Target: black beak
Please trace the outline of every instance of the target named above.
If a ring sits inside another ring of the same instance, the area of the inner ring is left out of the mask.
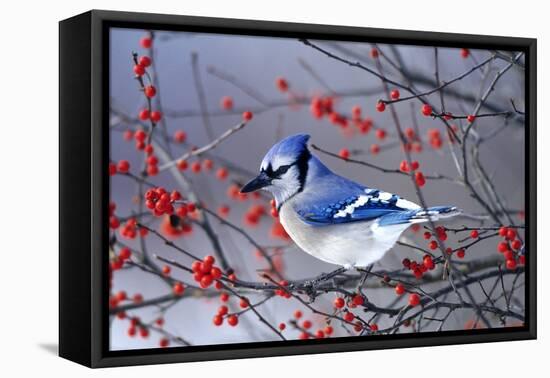
[[[271,178],[263,172],[261,172],[258,176],[241,188],[240,192],[242,193],[246,193],[255,191],[265,187],[271,184]]]

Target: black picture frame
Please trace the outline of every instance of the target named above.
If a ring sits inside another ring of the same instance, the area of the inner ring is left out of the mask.
[[[60,96],[59,100],[60,128],[60,181],[59,332],[59,356],[90,367],[100,367],[256,357],[457,344],[536,339],[536,83],[536,39],[334,26],[137,13],[93,10],[60,22]],[[525,52],[526,86],[526,209],[528,261],[526,267],[526,323],[525,327],[478,330],[474,333],[462,331],[446,331],[442,336],[431,333],[404,335],[338,338],[326,340],[286,341],[121,351],[108,351],[108,319],[107,254],[103,252],[108,244],[107,222],[109,183],[107,174],[108,146],[108,28],[117,26],[150,29],[196,31],[212,33],[355,41],[367,40],[376,42],[455,47],[507,49]]]

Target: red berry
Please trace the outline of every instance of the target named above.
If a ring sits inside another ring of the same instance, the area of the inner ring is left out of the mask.
[[[228,324],[233,327],[237,325],[238,323],[238,317],[235,315],[230,315],[227,319]]]
[[[134,65],[133,69],[134,73],[138,76],[141,76],[145,74],[145,68],[141,65]]]
[[[228,176],[228,170],[225,168],[219,168],[217,172],[216,173],[216,177],[220,180],[225,180]]]
[[[355,315],[351,312],[349,312],[349,311],[345,313],[344,318],[346,321],[351,322],[355,319]]]
[[[174,138],[175,142],[180,143],[184,143],[187,138],[187,134],[183,130],[179,130],[174,133]]]
[[[121,160],[120,162],[119,160],[117,167],[118,171],[122,173],[126,173],[128,172],[130,167],[130,163],[126,160]]]
[[[465,256],[465,250],[462,248],[460,249],[456,252],[457,257],[461,259],[463,259]]]
[[[279,330],[282,331],[286,329],[286,324],[284,323],[280,323],[278,326]]]
[[[501,226],[499,230],[499,234],[501,237],[505,237],[507,236],[508,228],[504,226],[503,226],[502,227]]]
[[[497,249],[500,253],[504,253],[509,250],[507,242],[501,242],[497,245]]]
[[[127,295],[125,291],[119,291],[116,295],[116,299],[119,301],[123,301],[127,299]]]
[[[379,330],[377,329],[379,329],[377,324],[375,323],[371,324],[370,327],[371,331],[375,332]]]
[[[125,247],[121,249],[119,253],[119,257],[124,260],[126,260],[130,258],[131,256],[131,251],[129,248]]]
[[[152,44],[152,39],[148,37],[143,37],[140,41],[140,45],[144,48],[151,48]]]
[[[361,113],[361,107],[357,105],[356,105],[352,107],[352,115],[353,119],[357,120],[360,119]]]
[[[244,113],[243,111],[242,117],[245,122],[251,121],[253,117],[253,113],[250,111],[245,111]]]
[[[219,315],[215,315],[213,319],[213,324],[216,326],[221,326],[223,322],[223,317]]]
[[[409,171],[409,166],[407,161],[406,160],[402,160],[400,164],[400,168],[399,168],[401,172],[405,172],[405,173]]]
[[[211,255],[207,255],[203,260],[204,263],[209,265],[212,266],[215,262],[215,257]]]
[[[289,87],[288,83],[284,78],[280,77],[276,79],[276,85],[278,89],[282,92],[284,92],[288,91]]]
[[[164,348],[169,346],[169,340],[166,338],[162,338],[159,342],[160,347]]]
[[[154,111],[150,113],[150,117],[153,122],[159,122],[161,120],[162,116],[161,112],[157,111]]]
[[[334,330],[332,326],[327,325],[324,329],[324,333],[327,335],[331,335],[332,334]]]
[[[516,239],[511,243],[512,248],[515,250],[519,250],[521,248],[522,244],[520,240]]]
[[[158,158],[154,155],[150,155],[146,160],[148,165],[157,165],[158,163]]]
[[[139,112],[138,116],[140,120],[145,120],[149,119],[150,115],[150,114],[149,110],[145,109],[143,109]]]
[[[512,270],[516,269],[517,265],[517,263],[515,259],[509,259],[507,260],[506,261],[506,268],[510,270]]]
[[[142,328],[144,327],[140,328],[140,336],[143,338],[147,338],[149,336],[149,332],[147,328]]]
[[[162,271],[163,275],[167,276],[169,275],[171,271],[171,267],[167,265],[165,265],[164,267],[163,265]]]
[[[339,152],[339,156],[344,159],[348,159],[350,157],[350,153],[349,149],[345,148],[342,148]]]
[[[409,127],[405,129],[405,134],[408,139],[414,139],[416,135],[416,134],[413,128]]]
[[[460,50],[460,54],[462,58],[468,58],[470,54],[470,53],[469,49],[465,48],[463,48]]]
[[[415,293],[411,293],[409,296],[409,300],[408,301],[410,306],[413,307],[417,306],[420,302],[420,297],[419,295]]]
[[[155,96],[156,94],[156,89],[154,86],[150,85],[148,86],[146,86],[144,90],[144,93],[146,97],[151,98]]]
[[[434,250],[438,248],[438,245],[437,241],[433,240],[429,242],[429,248],[432,250]]]
[[[158,166],[154,165],[148,165],[147,168],[147,175],[150,176],[155,176],[157,175],[159,171]]]
[[[334,301],[334,306],[337,308],[343,308],[345,305],[345,300],[341,297],[336,297]]]
[[[203,162],[204,168],[207,170],[212,170],[214,164],[212,160],[210,159],[205,159]]]
[[[475,239],[479,237],[479,232],[476,230],[472,230],[470,234],[470,237],[473,239]]]
[[[424,176],[422,172],[418,171],[416,172],[415,173],[415,180],[418,186],[421,187],[425,185],[426,181]]]
[[[227,302],[229,299],[229,294],[225,292],[220,295],[220,300],[223,302]]]
[[[134,135],[135,140],[139,142],[144,142],[147,137],[147,134],[142,130],[137,130]],[[147,110],[147,118],[149,117],[149,113]]]
[[[123,137],[125,141],[129,141],[133,139],[133,135],[134,135],[132,130],[125,130],[123,134]]]
[[[401,295],[405,293],[406,290],[405,289],[404,285],[400,283],[398,283],[395,287],[395,291],[397,295]]]
[[[503,255],[505,259],[506,260],[515,259],[515,253],[510,250],[508,250],[504,252]]]
[[[147,155],[151,155],[154,151],[154,147],[150,144],[147,144],[144,148],[144,150]]]
[[[173,291],[175,295],[179,295],[178,296],[183,294],[185,289],[182,283],[178,282],[176,282],[173,286]]]
[[[372,144],[370,147],[370,151],[373,155],[377,155],[380,151],[380,146],[377,144]]]
[[[187,169],[188,167],[188,162],[185,160],[180,160],[177,162],[177,166],[179,170],[183,171]]]
[[[468,115],[467,117],[467,121],[470,123],[474,122],[476,118],[476,116],[474,115]]]
[[[217,267],[213,267],[210,272],[212,278],[217,280],[217,279],[221,278],[222,275],[222,271],[218,268]]]
[[[199,173],[201,170],[201,165],[199,161],[196,161],[191,164],[191,170],[195,173]]]
[[[303,315],[303,314],[300,310],[296,310],[293,315],[295,315],[293,316],[297,319],[300,319]]]
[[[421,108],[421,113],[425,116],[430,116],[432,113],[432,107],[430,105],[426,104],[424,104]]]
[[[381,140],[384,140],[386,138],[387,134],[387,132],[383,129],[377,129],[375,133],[376,137]]]
[[[312,322],[309,320],[305,320],[302,324],[303,328],[306,329],[310,329],[312,326]]]
[[[372,48],[370,52],[370,56],[374,59],[378,58],[379,54],[378,50],[376,48]]]
[[[232,98],[228,96],[224,96],[220,101],[220,106],[221,104],[222,109],[227,110],[231,110],[233,107],[233,100]]]
[[[508,240],[512,240],[516,239],[517,233],[514,229],[508,229],[506,236],[507,241]]]
[[[364,297],[362,295],[358,294],[355,294],[352,299],[352,303],[357,306],[363,305],[364,303]]]
[[[377,102],[376,106],[376,110],[379,112],[384,112],[386,108],[386,106],[384,102],[380,101],[378,102]]]
[[[139,65],[143,66],[144,67],[149,67],[151,64],[151,59],[147,56],[143,56],[139,58]]]
[[[143,295],[139,294],[141,293],[137,293],[132,297],[132,301],[135,303],[139,303],[143,302]]]
[[[395,100],[399,99],[400,95],[400,94],[399,90],[395,89],[391,91],[390,96],[392,100]]]

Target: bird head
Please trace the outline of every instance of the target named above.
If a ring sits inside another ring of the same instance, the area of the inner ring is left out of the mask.
[[[307,144],[310,136],[306,134],[297,134],[286,138],[275,144],[268,152],[262,161],[259,175],[244,186],[241,190],[242,194],[262,189],[269,191],[275,198],[278,206],[297,193],[302,191],[306,181],[311,154],[308,149]]]

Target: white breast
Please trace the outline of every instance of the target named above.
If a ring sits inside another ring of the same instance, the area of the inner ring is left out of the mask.
[[[379,260],[395,243],[403,231],[408,228],[409,224],[396,225],[380,227],[376,221],[361,221],[331,225],[312,226],[302,221],[292,207],[293,199],[282,205],[280,212],[280,219],[281,223],[291,238],[302,250],[315,257],[326,262],[343,266],[350,266],[365,267]]]

